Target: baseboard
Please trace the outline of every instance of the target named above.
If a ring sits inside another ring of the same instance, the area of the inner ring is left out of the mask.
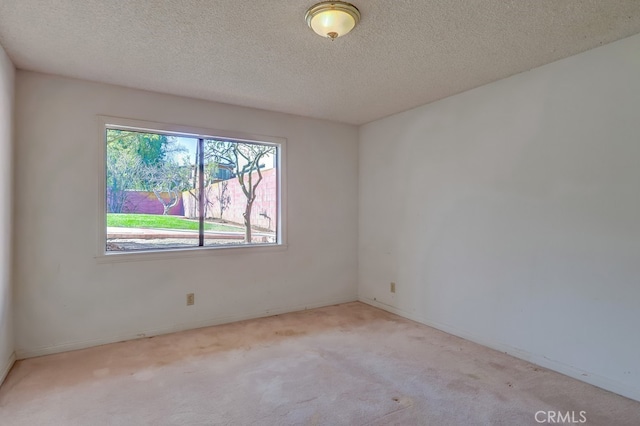
[[[23,359],[82,349],[112,343],[167,334],[182,331],[252,319],[271,316],[317,308],[339,304],[358,301],[357,296],[352,296],[319,303],[275,308],[252,313],[220,317],[215,317],[210,319],[189,323],[177,324],[174,326],[135,332],[95,339],[63,343],[44,347],[29,349],[16,349],[14,359]]]
[[[16,354],[14,351],[9,358],[3,369],[0,372],[0,385],[1,387],[9,372],[13,366],[16,360]]]
[[[640,389],[636,388],[601,375],[579,369],[555,360],[550,359],[542,355],[519,349],[503,343],[484,338],[448,325],[429,320],[420,316],[372,299],[360,297],[359,301],[434,328],[447,333],[479,344],[554,371],[634,400],[640,401]]]

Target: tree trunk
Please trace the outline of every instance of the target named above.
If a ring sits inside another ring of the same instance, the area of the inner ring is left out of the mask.
[[[165,201],[162,197],[162,191],[154,189],[154,194],[158,200],[163,206],[163,215],[168,215],[171,208],[175,206],[180,200],[181,191],[176,190],[171,190],[167,191],[170,200]]]
[[[253,201],[247,201],[245,212],[243,213],[245,229],[245,243],[250,243],[252,242],[251,219],[251,214]]]

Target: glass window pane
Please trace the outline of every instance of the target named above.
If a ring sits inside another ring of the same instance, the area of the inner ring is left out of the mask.
[[[199,225],[197,218],[186,217],[184,213],[184,195],[194,190],[194,175],[196,155],[197,139],[114,129],[106,129],[106,152],[106,251],[117,251],[153,250],[171,248],[193,247],[198,245]]]
[[[250,244],[277,244],[278,206],[278,198],[277,147],[272,145],[209,139],[204,141],[204,157],[207,180],[205,193],[207,225],[205,232],[205,246]]]

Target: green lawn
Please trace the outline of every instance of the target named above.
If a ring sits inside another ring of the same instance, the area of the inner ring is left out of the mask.
[[[125,214],[107,213],[107,227],[113,227],[136,228],[145,228],[183,230],[199,230],[199,224],[197,220],[186,219],[182,217],[145,214]],[[222,231],[241,232],[245,228],[208,222],[205,222],[205,231]]]

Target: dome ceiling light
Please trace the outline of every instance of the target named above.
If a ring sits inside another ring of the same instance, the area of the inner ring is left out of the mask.
[[[333,40],[350,32],[358,23],[360,19],[360,12],[356,7],[349,3],[338,1],[326,1],[315,4],[306,11],[305,19],[309,27],[316,33],[321,36]]]

